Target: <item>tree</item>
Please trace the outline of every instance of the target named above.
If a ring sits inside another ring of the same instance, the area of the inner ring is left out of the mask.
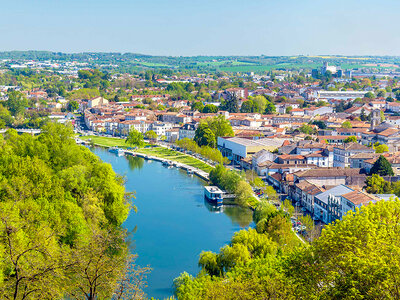
[[[244,102],[243,103],[240,110],[243,113],[250,113],[254,112],[254,104],[252,100],[248,100]]]
[[[303,124],[300,128],[299,126],[299,131],[303,133],[308,135],[313,134],[314,131],[313,127],[307,124]]]
[[[343,128],[348,128],[346,129],[352,128],[352,126],[350,122],[351,121],[344,121],[341,126]]]
[[[357,143],[357,139],[356,136],[351,136],[347,137],[344,141],[344,143]]]
[[[144,144],[144,138],[142,133],[133,128],[132,128],[129,133],[125,141],[125,143],[126,143],[132,146],[142,147]]]
[[[196,111],[196,110],[200,112],[202,112],[202,111],[204,107],[203,103],[201,102],[193,102],[191,106],[191,110]]]
[[[28,104],[28,101],[22,93],[15,91],[11,91],[8,95],[8,100],[4,102],[7,109],[8,109],[10,113],[14,116],[20,115],[24,113],[24,111]]]
[[[302,226],[305,226],[306,236],[310,239],[308,240],[313,241],[316,237],[317,239],[317,228],[316,228],[314,220],[312,219],[310,215],[304,215],[300,217],[299,220],[301,222]]]
[[[394,176],[394,173],[391,165],[387,159],[383,156],[381,155],[378,159],[374,164],[370,171],[370,175],[375,174],[382,176]]]
[[[366,190],[368,193],[375,194],[385,194],[390,193],[393,191],[392,190],[390,182],[386,181],[380,176],[377,174],[373,174],[371,177],[367,177],[366,182]]]
[[[363,108],[362,107],[360,117],[361,121],[367,121],[367,116],[365,112],[365,109]]]
[[[153,141],[157,139],[158,136],[157,135],[153,130],[150,130],[145,133],[145,138]]]
[[[267,101],[265,110],[265,114],[272,114],[276,113],[276,108],[274,104],[270,101]]]
[[[238,100],[236,94],[232,93],[228,93],[228,95],[227,99],[222,101],[221,106],[221,110],[227,111],[231,113],[237,113],[239,110]]]
[[[255,112],[264,113],[266,106],[269,101],[263,96],[259,95],[256,96],[252,98],[254,110],[252,111]]]
[[[282,206],[283,210],[289,215],[290,218],[294,213],[295,211],[295,209],[290,200],[289,199],[285,199]]]
[[[370,99],[374,99],[375,97],[374,93],[370,92],[368,92],[363,96],[366,98]]]
[[[216,139],[215,135],[206,122],[201,122],[197,128],[195,132],[194,141],[200,146],[209,146],[213,148],[214,148],[216,144]]]
[[[212,104],[209,104],[205,105],[202,111],[204,113],[217,113],[218,111],[218,107]]]
[[[389,149],[387,145],[383,144],[380,144],[375,146],[374,144],[375,153],[380,153],[389,152]]]
[[[79,103],[75,100],[71,100],[70,102],[69,100],[68,106],[68,110],[72,112],[73,112],[79,109]]]
[[[377,97],[380,98],[384,98],[386,95],[386,91],[382,89],[381,89],[377,91]]]
[[[125,231],[120,226],[127,218],[130,208],[130,194],[125,192],[123,178],[115,174],[110,165],[102,162],[92,153],[83,147],[76,145],[72,127],[52,122],[42,127],[42,133],[36,137],[26,134],[18,135],[15,130],[8,130],[1,138],[0,148],[1,176],[3,185],[0,206],[0,281],[0,299],[57,299],[74,297],[77,299],[110,298],[123,274],[127,250]]]
[[[236,203],[240,205],[245,206],[249,197],[252,197],[253,191],[250,185],[244,180],[240,180],[242,181],[239,181],[235,188],[236,199]]]
[[[321,237],[308,248],[293,255],[286,263],[286,271],[293,280],[299,299],[308,298],[309,294],[318,299],[400,299],[399,273],[400,259],[399,251],[400,237],[398,229],[400,202],[396,201],[378,201],[376,204],[365,206],[355,212],[348,212],[341,221],[325,226]],[[378,265],[376,261],[381,261]]]
[[[223,115],[219,115],[211,118],[206,118],[205,122],[212,131],[215,137],[215,145],[216,145],[218,137],[231,136],[235,135],[234,134],[232,127],[229,121]]]
[[[290,112],[294,109],[292,108],[294,107],[290,106],[286,108],[285,112],[286,114],[290,114]]]
[[[314,121],[313,120],[312,124],[318,126],[318,128],[322,129],[326,129],[327,127],[324,121],[318,120]]]

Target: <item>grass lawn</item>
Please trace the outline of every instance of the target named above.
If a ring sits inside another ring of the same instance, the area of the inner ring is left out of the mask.
[[[213,168],[207,164],[197,159],[185,154],[169,149],[162,147],[156,147],[152,148],[142,148],[135,150],[136,152],[167,159],[179,162],[202,170],[209,173]],[[117,146],[123,148],[127,148],[128,146],[123,139],[117,138],[97,136],[81,136],[80,139],[85,140],[91,139],[94,144],[101,146],[110,147]]]
[[[137,152],[152,156],[155,156],[175,161],[188,165],[192,167],[200,169],[208,173],[214,168],[210,166],[202,161],[182,153],[169,149],[162,147],[155,147],[153,148],[142,148],[135,150]]]
[[[85,140],[91,139],[92,142],[97,145],[101,146],[110,147],[117,146],[122,148],[126,148],[129,146],[126,144],[124,139],[110,137],[94,136],[81,136],[80,139]]]

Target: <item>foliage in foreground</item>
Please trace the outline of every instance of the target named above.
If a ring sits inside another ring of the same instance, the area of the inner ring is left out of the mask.
[[[300,246],[295,243],[289,246],[286,240],[275,239],[279,236],[289,236],[283,222],[273,222],[282,226],[267,225],[268,230],[259,230],[259,220],[256,230],[241,231],[235,234],[230,245],[222,248],[218,254],[207,252],[201,254],[199,264],[203,269],[195,278],[185,272],[175,280],[175,289],[178,299],[399,299],[400,261],[400,200],[379,202],[349,213],[341,221],[328,225],[323,229],[321,237],[309,246]],[[278,220],[285,216],[268,207],[258,212],[258,216],[266,220],[267,224],[271,222],[271,218]]]
[[[41,136],[19,135],[14,130],[9,130],[4,137],[0,137],[0,299],[62,299],[66,297],[77,299],[105,299],[118,296],[115,292],[123,287],[124,293],[136,285],[135,292],[139,293],[142,283],[138,283],[147,270],[139,269],[133,266],[134,257],[129,256],[125,238],[126,233],[120,226],[128,216],[131,195],[125,193],[123,179],[115,174],[110,165],[102,162],[87,149],[74,143],[72,128],[51,123],[44,127]],[[123,275],[136,270],[136,278],[129,279]]]

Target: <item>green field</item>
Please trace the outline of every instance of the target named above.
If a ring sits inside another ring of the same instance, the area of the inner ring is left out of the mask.
[[[154,147],[150,148],[140,148],[134,151],[136,152],[148,155],[162,158],[175,161],[181,163],[186,164],[192,167],[200,169],[208,173],[214,168],[212,167],[202,161],[188,155],[169,149],[162,147]],[[91,140],[95,145],[107,147],[111,147],[116,146],[122,148],[127,148],[128,146],[123,139],[118,138],[95,136],[81,136],[80,139],[85,140]]]
[[[155,67],[168,68],[172,68],[175,66],[173,66],[159,63],[143,62],[134,62],[143,66],[150,67]]]
[[[124,139],[108,137],[94,136],[81,136],[80,139],[85,140],[89,140],[89,139],[95,144],[100,146],[109,147],[117,146],[123,148],[127,148],[128,146],[125,142],[125,140]]]
[[[162,147],[154,147],[152,148],[141,148],[134,151],[136,152],[152,156],[156,156],[162,158],[182,163],[209,173],[213,168],[207,164],[195,158],[185,154],[169,149]]]
[[[317,68],[322,66],[319,64],[307,64],[285,63],[279,63],[281,64],[267,65],[247,65],[227,67],[222,67],[218,68],[222,71],[231,72],[263,72],[270,71],[276,69],[282,68],[293,69],[307,68],[312,69]]]
[[[197,66],[213,66],[215,67],[220,66],[226,64],[230,64],[233,66],[249,66],[254,65],[254,63],[248,62],[236,61],[227,60],[223,61],[213,61],[201,62],[197,62]]]

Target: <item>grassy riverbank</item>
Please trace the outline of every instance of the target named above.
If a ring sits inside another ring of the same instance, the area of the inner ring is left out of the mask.
[[[213,168],[213,167],[207,164],[200,160],[186,154],[163,147],[157,146],[159,147],[140,148],[133,151],[144,154],[158,157],[182,163],[209,173]],[[128,145],[126,144],[124,139],[110,137],[92,136],[81,136],[80,139],[85,140],[91,139],[94,144],[99,146],[110,147],[116,146],[122,148],[127,148]]]

